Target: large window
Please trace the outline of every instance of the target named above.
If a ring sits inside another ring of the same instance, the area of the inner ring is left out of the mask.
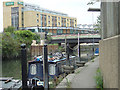
[[[12,16],[11,20],[12,26],[16,28],[17,30],[19,27],[19,7],[12,7],[11,10],[11,18]]]

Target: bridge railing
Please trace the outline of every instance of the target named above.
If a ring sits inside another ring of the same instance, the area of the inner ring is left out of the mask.
[[[54,35],[53,34],[52,39],[59,39],[72,38],[78,38],[78,34],[77,36],[77,34],[68,34],[64,35]],[[100,38],[102,37],[98,34],[80,34],[79,38],[80,37],[81,38]]]

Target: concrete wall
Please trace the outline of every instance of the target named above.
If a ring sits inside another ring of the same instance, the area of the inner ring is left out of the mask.
[[[116,35],[120,34],[119,32],[119,28],[118,30],[119,26],[119,13],[120,15],[119,10],[120,12],[119,7],[119,3],[115,2],[104,2],[102,3],[101,4],[101,15],[102,29],[102,39],[108,38]]]
[[[101,11],[102,27],[102,39],[99,43],[100,52],[99,56],[100,64],[100,68],[102,72],[103,76],[104,88],[119,88],[120,90],[120,3],[118,2],[102,2],[101,5]]]
[[[99,48],[100,52],[99,57],[100,63],[100,67],[103,75],[104,83],[104,88],[118,88],[120,85],[120,83],[118,83],[118,80],[120,80],[120,76],[119,76],[118,72],[120,68],[120,62],[118,56],[119,58],[120,53],[118,53],[118,47],[119,45],[120,46],[119,44],[118,46],[118,40],[120,40],[117,38],[120,38],[120,34],[119,36],[116,36],[102,40],[100,41],[99,46],[100,50]]]

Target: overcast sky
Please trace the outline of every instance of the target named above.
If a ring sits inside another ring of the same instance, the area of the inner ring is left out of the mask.
[[[93,15],[92,12],[88,12],[88,10],[87,12],[88,8],[92,7],[96,8],[100,8],[100,3],[98,3],[98,2],[93,5],[87,5],[87,3],[91,0],[23,0],[24,2],[32,4],[38,5],[43,8],[46,8],[47,9],[56,11],[68,14],[68,16],[75,17],[77,18],[77,24],[92,24],[94,20],[94,24],[96,21],[97,16],[101,15],[100,14],[99,12],[93,12]],[[2,2],[5,1],[11,1],[9,0],[0,0],[0,27],[2,31],[3,29],[2,30],[3,24],[3,16],[2,12],[3,14],[3,9]],[[93,16],[94,18],[94,19],[92,18]]]

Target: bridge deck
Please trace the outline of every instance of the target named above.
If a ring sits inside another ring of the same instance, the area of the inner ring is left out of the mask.
[[[52,36],[52,39],[65,39],[66,36],[67,39],[74,38],[78,38],[78,34],[77,36],[77,34],[74,34],[70,35],[56,35]],[[81,38],[100,38],[100,35],[98,34],[80,34],[79,38],[80,37]]]

